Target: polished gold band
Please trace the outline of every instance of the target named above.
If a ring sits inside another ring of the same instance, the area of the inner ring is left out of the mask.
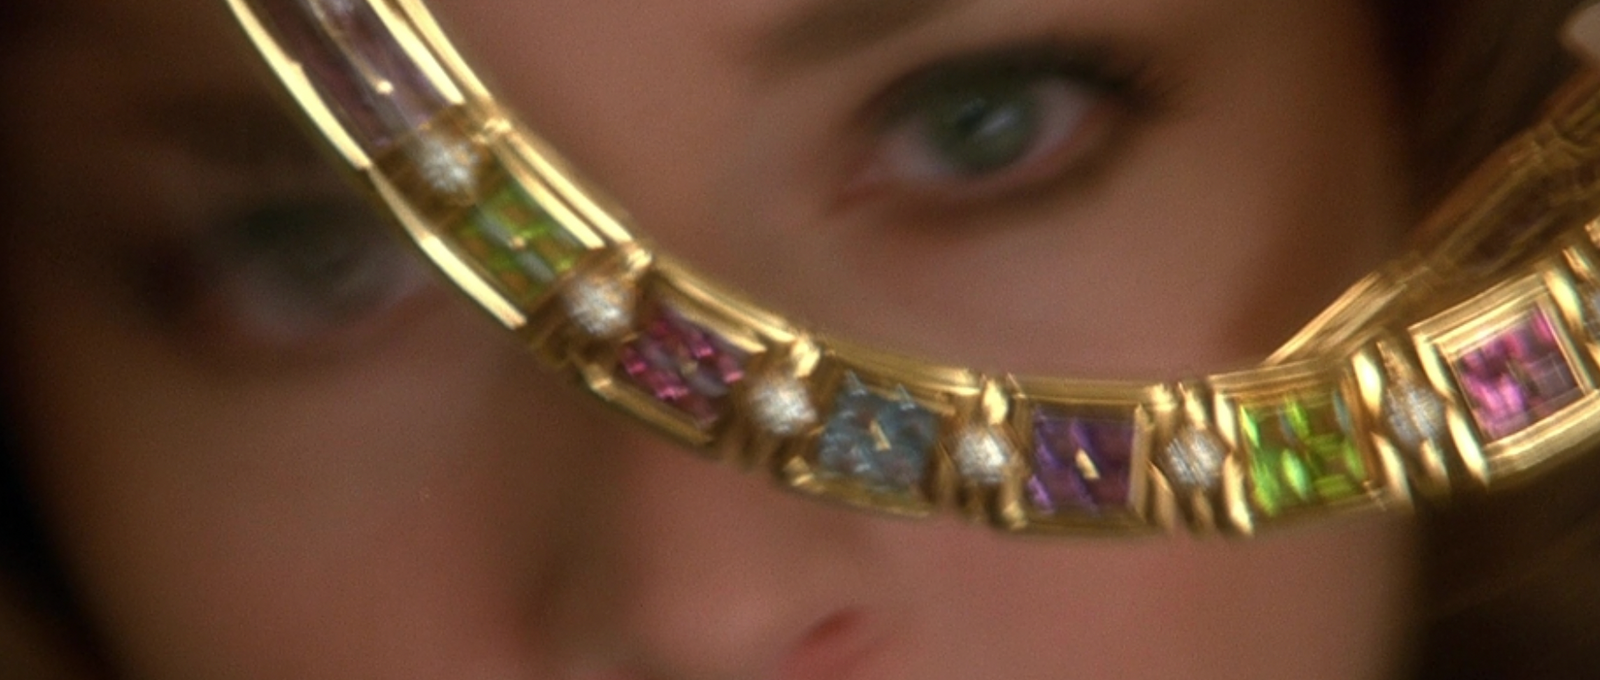
[[[454,283],[552,366],[575,376],[600,398],[675,440],[737,465],[769,472],[786,488],[904,516],[948,509],[1008,531],[1135,535],[1161,529],[1248,534],[1282,522],[1367,509],[1408,508],[1416,495],[1436,499],[1509,485],[1580,453],[1600,436],[1600,230],[1586,224],[1600,212],[1600,101],[1592,80],[1577,82],[1548,119],[1495,156],[1422,230],[1419,247],[1360,282],[1259,368],[1170,383],[1120,383],[1015,376],[933,364],[857,345],[801,326],[690,270],[637,237],[626,216],[496,101],[453,48],[420,0],[227,0],[251,38],[315,126],[384,207]]]

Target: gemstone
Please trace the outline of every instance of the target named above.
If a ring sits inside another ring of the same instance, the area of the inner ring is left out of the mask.
[[[475,207],[469,226],[497,250],[510,255],[500,260],[536,281],[542,290],[575,264],[584,249],[547,213],[543,210],[517,185],[509,184]]]
[[[759,427],[767,433],[781,437],[795,435],[816,422],[819,418],[805,387],[800,381],[787,375],[768,375],[752,380],[749,391],[749,400],[754,419]]]
[[[452,104],[424,75],[369,4],[347,0],[257,0],[253,5],[287,54],[305,69],[307,77],[346,130],[369,152],[391,148],[397,138],[420,128]]]
[[[525,273],[531,263],[523,262],[530,256],[504,249],[481,233],[469,223],[458,227],[456,236],[463,251],[487,270],[502,291],[508,293],[513,300],[525,301],[536,298],[547,290],[548,283],[531,277]],[[537,270],[537,266],[530,268]]]
[[[1311,503],[1336,501],[1362,494],[1371,473],[1356,440],[1349,412],[1343,397],[1335,392],[1294,395],[1276,402],[1241,408],[1240,420],[1251,488],[1251,495],[1256,507],[1269,516]]]
[[[957,439],[954,458],[958,470],[962,477],[972,482],[988,485],[996,485],[1004,481],[1005,469],[1014,455],[1013,449],[1004,436],[989,427],[972,426],[965,429]]]
[[[911,491],[922,482],[930,455],[938,437],[939,424],[937,415],[916,403],[902,388],[893,398],[881,396],[867,389],[853,372],[846,378],[820,438],[818,459],[825,473],[851,477],[872,487],[899,492]]]
[[[1075,511],[1098,514],[1105,510],[1124,507],[1129,503],[1133,465],[1135,429],[1130,419],[1078,417],[1047,408],[1040,408],[1033,415],[1034,451],[1034,472],[1027,484],[1030,497],[1036,507],[1052,512]]]
[[[1458,356],[1451,362],[1475,422],[1488,440],[1495,441],[1519,432],[1577,400],[1582,395],[1578,381],[1547,314],[1537,308]]]
[[[348,17],[357,11],[360,0],[310,0],[314,9],[326,15],[334,17]]]
[[[727,413],[731,386],[744,378],[748,354],[714,333],[685,319],[679,312],[664,304],[658,304],[648,313],[639,336],[620,348],[620,368],[627,379],[659,401],[690,416],[700,428],[707,428],[721,420]]]
[[[1583,327],[1592,339],[1600,340],[1600,286],[1590,285],[1584,289],[1582,296],[1585,321]]]
[[[1431,390],[1414,382],[1403,381],[1395,384],[1385,391],[1383,411],[1387,424],[1398,442],[1407,449],[1415,451],[1424,443],[1435,439],[1442,434],[1446,425],[1445,405],[1438,395]]]
[[[1222,467],[1227,454],[1225,442],[1208,430],[1185,424],[1168,444],[1162,458],[1162,469],[1175,484],[1191,489],[1208,490],[1215,488],[1219,481]]]
[[[564,294],[564,299],[569,316],[585,333],[597,338],[613,338],[626,332],[632,326],[635,295],[630,287],[616,280],[591,275],[579,277],[569,282]]]
[[[468,198],[476,193],[478,182],[478,170],[483,160],[482,154],[467,140],[433,133],[422,133],[417,136],[409,150],[420,177],[435,191],[446,196],[459,199]]]

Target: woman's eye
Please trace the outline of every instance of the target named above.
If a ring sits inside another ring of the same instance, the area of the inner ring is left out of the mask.
[[[937,67],[892,90],[868,160],[851,188],[854,194],[887,193],[946,203],[976,200],[1027,188],[1076,168],[1106,145],[1120,117],[1129,107],[1132,76],[1110,75],[1092,61],[1031,51],[1020,55],[978,58]]]
[[[1096,102],[1094,95],[1059,79],[1036,82],[994,82],[962,91],[945,93],[929,102],[925,111],[919,113],[900,141],[908,170],[920,170],[932,175],[978,177],[998,172],[1067,141],[1080,128]]]
[[[181,257],[163,262],[155,293],[165,314],[207,351],[284,352],[311,351],[337,343],[384,319],[401,304],[425,288],[429,280],[425,266],[370,210],[353,200],[305,200],[268,204],[243,211],[181,249]]]
[[[307,204],[267,206],[246,214],[225,235],[223,250],[237,268],[235,285],[246,293],[257,297],[258,307],[280,307],[275,314],[333,321],[347,320],[380,302],[386,296],[393,263],[386,261],[388,236],[348,206]]]

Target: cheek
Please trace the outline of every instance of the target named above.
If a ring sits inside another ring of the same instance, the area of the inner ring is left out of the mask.
[[[71,281],[55,280],[48,272],[26,271],[15,308],[50,311],[23,319],[19,363],[31,437],[40,453],[33,466],[84,596],[132,667],[156,677],[359,677],[381,663],[393,678],[516,657],[529,643],[528,612],[568,527],[557,507],[570,506],[591,482],[570,472],[589,447],[591,409],[545,375],[494,327],[454,302],[417,311],[395,338],[321,364],[280,368],[218,366],[175,351]]]

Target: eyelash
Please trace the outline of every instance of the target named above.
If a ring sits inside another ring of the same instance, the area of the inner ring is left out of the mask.
[[[138,275],[140,295],[160,320],[203,353],[229,355],[315,355],[358,340],[428,286],[428,272],[375,215],[353,199],[287,199],[249,207],[187,239],[159,246],[142,258]]]
[[[887,89],[868,109],[869,153],[845,189],[846,200],[883,200],[941,210],[977,207],[1036,190],[1062,177],[1093,169],[1093,161],[1104,155],[1132,117],[1158,109],[1165,95],[1142,62],[1129,62],[1104,49],[1084,49],[1046,43],[950,58],[918,71]],[[996,132],[994,125],[1035,124],[1024,139],[1002,140],[1023,144],[1016,154],[979,167],[965,167],[941,155],[934,143],[935,126],[953,123],[972,123],[973,136]]]

